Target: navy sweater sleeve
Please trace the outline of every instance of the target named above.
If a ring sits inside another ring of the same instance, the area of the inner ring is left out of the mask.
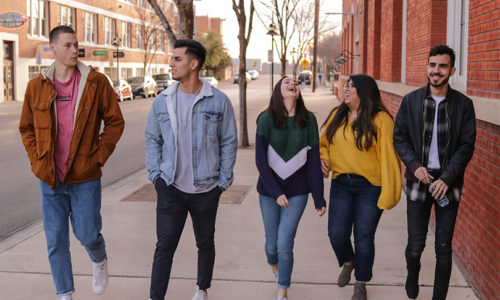
[[[320,154],[319,149],[319,137],[317,123],[315,117],[311,113],[311,118],[309,128],[309,138],[311,142],[312,147],[308,150],[307,157],[307,161],[306,168],[307,178],[311,192],[314,202],[315,208],[326,207],[326,202],[324,198],[324,184],[323,177],[321,169]]]

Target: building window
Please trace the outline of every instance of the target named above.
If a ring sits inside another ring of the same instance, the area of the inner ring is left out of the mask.
[[[132,29],[131,28],[131,24],[126,22],[122,22],[121,25],[121,35],[122,47],[127,48],[131,48],[131,33]]]
[[[60,8],[59,25],[66,25],[75,28],[74,24],[75,24],[75,9],[67,6],[61,5]]]
[[[111,45],[113,40],[116,36],[116,21],[113,19],[108,17],[104,17],[104,43],[110,45]]]
[[[144,35],[142,29],[144,25],[136,25],[136,47],[139,49],[144,49]]]
[[[33,65],[28,67],[29,69],[29,78],[30,80],[37,77],[41,71],[46,69],[50,66],[45,66]]]
[[[447,43],[455,52],[456,57],[455,61],[456,73],[451,77],[450,82],[456,89],[462,90],[466,90],[467,84],[467,68],[468,34],[468,20],[469,0],[462,0],[458,1],[448,1],[447,30]]]
[[[88,12],[84,12],[84,41],[88,43],[93,43],[97,44],[97,14],[90,13]]]
[[[137,68],[136,71],[136,76],[143,76],[145,75],[144,68]]]
[[[33,36],[48,37],[48,7],[44,0],[27,0],[27,13],[29,21],[29,29],[28,33]]]

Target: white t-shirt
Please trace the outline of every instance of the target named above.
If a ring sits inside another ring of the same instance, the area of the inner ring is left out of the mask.
[[[433,95],[432,97],[435,101],[436,103],[434,117],[433,131],[430,148],[427,167],[429,169],[441,169],[440,160],[439,162],[438,141],[438,131],[437,127],[438,123],[438,108],[440,103],[444,100],[445,100],[445,97],[438,97]]]

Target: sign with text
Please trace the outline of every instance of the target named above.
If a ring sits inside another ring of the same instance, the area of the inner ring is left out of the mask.
[[[78,57],[85,57],[85,48],[80,48],[78,53]]]
[[[21,26],[29,20],[21,14],[17,12],[5,12],[1,14],[0,15],[0,26],[7,28],[17,28]]]
[[[124,52],[115,52],[117,51],[113,52],[113,57],[115,58],[119,57],[117,58],[123,58],[124,56]]]
[[[106,56],[108,53],[108,51],[104,50],[94,50],[92,53],[93,56]]]

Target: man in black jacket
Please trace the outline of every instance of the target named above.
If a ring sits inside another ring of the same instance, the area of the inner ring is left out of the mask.
[[[406,194],[407,199],[408,242],[405,253],[408,273],[405,285],[406,293],[410,299],[415,299],[419,293],[418,278],[420,267],[420,258],[425,246],[428,224],[432,207],[435,202],[436,229],[435,236],[436,266],[434,283],[433,300],[444,300],[447,294],[452,266],[452,240],[459,203],[463,187],[465,169],[473,154],[476,135],[475,114],[472,100],[449,86],[448,81],[455,71],[454,63],[455,57],[454,51],[447,46],[439,45],[430,50],[427,71],[428,85],[404,96],[395,121],[394,136],[394,146],[406,167],[405,176],[407,180]]]

